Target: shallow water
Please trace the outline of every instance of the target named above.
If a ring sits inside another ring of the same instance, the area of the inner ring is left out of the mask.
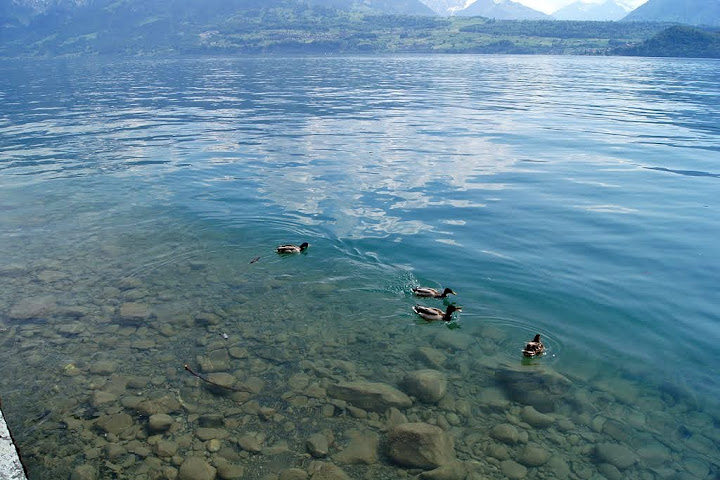
[[[326,390],[342,381],[367,380],[401,387],[407,372],[432,366],[449,377],[448,394],[437,406],[417,402],[401,412],[410,420],[438,424],[454,438],[456,455],[471,473],[499,479],[519,475],[510,462],[522,463],[529,478],[716,478],[720,470],[717,347],[720,337],[718,183],[720,179],[720,62],[699,60],[486,56],[407,56],[142,60],[0,61],[0,280],[0,397],[33,478],[66,478],[77,468],[90,467],[99,478],[169,478],[189,454],[204,454],[216,466],[225,460],[242,467],[246,478],[265,478],[288,467],[310,468],[304,442],[312,432],[331,430],[336,438],[330,453],[342,452],[353,429],[385,434],[391,420],[382,412],[358,419]],[[462,310],[455,328],[418,322],[411,310],[411,286],[453,287]],[[178,449],[168,456],[135,400],[165,397],[180,401],[171,431],[161,436]],[[241,395],[218,394],[182,369],[185,362],[202,373],[227,372],[253,387]],[[383,455],[370,465],[340,464],[352,478],[397,478],[405,472]],[[218,412],[229,435],[216,452],[194,434],[201,416]],[[519,350],[536,333],[541,333],[549,351],[542,359],[523,361]],[[529,404],[554,416],[549,429],[528,425],[521,413]],[[118,413],[129,413],[133,425],[120,432],[105,432],[96,422]],[[280,258],[272,249],[279,243],[310,241],[307,253]],[[487,434],[495,426],[509,423],[520,429],[520,439],[507,443]],[[523,454],[528,444],[543,449],[552,460],[535,466]],[[604,444],[620,444],[634,459],[630,465],[607,455]],[[233,439],[249,433],[264,447],[259,454],[237,445]],[[420,353],[425,346],[445,356],[442,362]],[[256,415],[259,407],[275,409],[270,419]]]

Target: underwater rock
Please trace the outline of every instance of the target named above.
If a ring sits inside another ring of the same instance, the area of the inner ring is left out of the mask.
[[[202,414],[198,419],[199,424],[203,427],[219,427],[223,426],[223,422],[224,418],[222,414]]]
[[[525,406],[521,413],[521,417],[523,421],[536,428],[546,428],[554,423],[554,417],[538,412],[534,407],[530,406]]]
[[[435,337],[433,341],[435,346],[443,349],[460,350],[466,350],[475,342],[474,338],[466,334],[461,333],[457,330],[442,329]]]
[[[637,456],[625,446],[619,444],[603,443],[595,446],[595,453],[596,459],[601,461],[598,463],[608,463],[616,467],[620,470],[623,470],[633,465],[637,462]]]
[[[508,444],[514,444],[518,442],[520,434],[517,428],[513,425],[505,423],[506,424],[502,424],[496,425],[492,428],[490,432],[490,436],[496,440]]]
[[[440,401],[445,395],[447,391],[447,381],[446,377],[443,373],[436,370],[428,369],[424,369],[408,373],[405,377],[403,381],[404,388],[406,392],[417,397],[421,402],[425,403],[434,404]]]
[[[117,370],[118,366],[118,362],[113,360],[101,360],[93,363],[90,367],[90,373],[100,375],[108,375],[113,373]]]
[[[214,372],[207,375],[207,380],[212,383],[203,382],[204,386],[210,390],[217,393],[232,393],[233,391],[236,379],[233,375],[225,372]]]
[[[347,401],[357,407],[367,410],[377,412],[384,412],[389,408],[393,407],[404,408],[412,405],[412,400],[405,394],[388,384],[362,381],[355,382],[345,382],[334,385],[328,386],[328,393],[331,397]]]
[[[413,357],[431,367],[438,368],[442,368],[448,357],[441,351],[431,347],[420,347],[413,353]]]
[[[310,378],[306,373],[300,372],[292,375],[288,380],[288,385],[293,391],[297,392],[301,392],[308,386],[310,382]]]
[[[463,462],[456,460],[432,470],[422,472],[419,476],[420,479],[427,480],[465,480],[468,474],[468,470]]]
[[[91,403],[93,407],[97,408],[103,405],[117,401],[118,397],[112,393],[101,391],[97,391],[93,393],[92,403]]]
[[[364,464],[369,465],[377,463],[378,459],[378,449],[380,440],[380,436],[374,432],[368,432],[364,433],[358,432],[350,432],[351,439],[347,447],[333,456],[333,460],[338,463],[345,464]]]
[[[229,433],[227,430],[216,428],[198,427],[200,428],[195,429],[195,436],[203,441],[207,441],[211,439],[225,439],[229,437]]]
[[[167,431],[172,426],[173,422],[172,417],[166,414],[154,414],[149,417],[148,422],[148,429],[153,433],[159,433]]]
[[[208,452],[215,453],[219,452],[222,448],[222,444],[221,440],[217,439],[212,439],[208,441],[207,441],[205,445]]]
[[[249,358],[249,353],[247,349],[246,348],[238,347],[230,347],[228,350],[229,355],[233,358],[236,359],[244,359]]]
[[[327,456],[329,451],[329,443],[327,438],[323,435],[319,433],[311,434],[306,441],[306,449],[313,457],[318,458],[322,458]]]
[[[355,407],[351,405],[347,405],[346,408],[348,412],[353,418],[364,419],[368,417],[368,413],[367,411],[360,408]]]
[[[70,476],[70,480],[97,480],[97,467],[87,464],[84,465],[81,465],[75,468]]]
[[[219,325],[221,322],[221,317],[214,313],[208,312],[203,312],[195,315],[195,323],[200,326]]]
[[[196,359],[201,370],[206,373],[226,371],[230,369],[230,357],[227,349],[221,348],[222,349],[217,349],[210,352],[204,356],[198,355]]]
[[[624,478],[621,472],[614,466],[608,463],[603,463],[598,465],[598,471],[608,480],[621,480]]]
[[[50,295],[46,295],[44,296],[40,296],[23,298],[12,306],[8,314],[11,320],[27,320],[44,317],[53,311],[57,307],[55,297]]]
[[[192,456],[185,459],[180,467],[177,478],[177,480],[213,480],[216,478],[217,470],[201,458]]]
[[[692,475],[696,478],[707,478],[710,474],[710,466],[704,461],[699,458],[695,457],[691,457],[689,458],[685,458],[680,462],[683,467]]]
[[[316,461],[310,464],[309,471],[311,475],[310,480],[351,480],[349,476],[338,466],[330,463]]]
[[[108,443],[105,448],[105,455],[110,461],[114,462],[127,453],[127,450],[121,445],[117,443]]]
[[[128,302],[121,305],[119,315],[124,324],[135,325],[139,325],[143,324],[151,317],[151,313],[149,305],[142,303]]]
[[[100,417],[96,420],[96,426],[107,433],[118,434],[124,430],[133,426],[133,420],[131,416],[125,413],[115,413],[117,414],[107,415]]]
[[[617,421],[609,419],[603,423],[602,428],[602,433],[619,442],[626,442],[633,437],[634,432],[632,429],[625,425],[624,425]]]
[[[482,409],[494,412],[502,413],[509,409],[510,401],[504,391],[495,387],[482,388],[477,397],[478,403]]]
[[[559,403],[568,393],[573,385],[568,379],[557,373],[551,371],[538,369],[519,370],[511,367],[499,367],[495,373],[496,378],[501,387],[506,391],[510,399],[519,403],[532,406],[541,413],[550,413],[556,410]]]
[[[500,467],[503,474],[509,479],[520,479],[524,478],[527,474],[527,468],[512,460],[505,460],[500,463]]]
[[[415,468],[433,469],[451,462],[455,459],[453,439],[437,426],[424,423],[406,423],[395,427],[388,433],[387,444],[388,456],[399,465]]]
[[[498,460],[505,460],[510,458],[510,454],[506,445],[493,443],[487,446],[487,455],[494,458]]]
[[[262,447],[260,441],[256,437],[249,434],[244,434],[237,438],[237,443],[240,448],[248,452],[257,454],[262,451]]]
[[[43,270],[37,273],[37,280],[43,283],[51,283],[66,279],[70,276],[66,273],[55,270]]]
[[[261,378],[257,377],[249,377],[243,382],[243,386],[246,387],[249,392],[253,394],[259,394],[263,390],[265,383]]]
[[[549,452],[543,448],[535,445],[527,445],[520,453],[517,459],[519,463],[528,467],[538,467],[544,465],[548,460],[550,456]]]
[[[149,350],[155,348],[156,344],[155,340],[148,338],[135,339],[131,344],[131,347],[140,350]]]
[[[143,415],[148,417],[154,414],[163,413],[168,414],[178,412],[180,411],[182,407],[179,401],[172,397],[164,396],[159,398],[150,400],[145,400],[130,408],[133,408]]]
[[[223,462],[217,465],[217,474],[220,479],[225,480],[238,480],[244,478],[244,467],[242,466]]]
[[[176,443],[169,440],[163,440],[158,441],[154,446],[154,453],[159,457],[171,457],[177,453],[178,447]]]
[[[396,408],[392,407],[387,411],[387,415],[386,426],[388,429],[393,427],[404,423],[408,423],[406,416]]]
[[[548,461],[545,468],[550,470],[554,474],[554,478],[568,478],[570,474],[570,468],[567,463],[564,459],[554,454]]]
[[[297,468],[290,468],[280,472],[278,480],[308,480],[308,474],[304,470]]]
[[[652,467],[658,467],[671,460],[670,452],[668,448],[659,443],[653,443],[655,444],[646,445],[638,449],[637,453],[642,462],[646,465]]]
[[[640,390],[636,384],[625,379],[613,377],[607,377],[595,381],[594,387],[601,391],[606,392],[611,395],[619,401],[629,405],[636,405]]]

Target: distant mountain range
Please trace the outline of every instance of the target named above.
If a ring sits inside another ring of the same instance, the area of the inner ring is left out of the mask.
[[[464,9],[456,11],[454,15],[463,16],[480,16],[493,19],[514,20],[553,20],[550,16],[511,0],[477,0]]]
[[[0,57],[115,55],[213,55],[295,53],[422,53],[607,54],[692,55],[715,56],[720,47],[711,27],[673,31],[651,39],[676,23],[554,21],[548,16],[509,0],[478,0],[452,15],[439,15],[419,0],[0,0]],[[460,0],[422,0],[435,3],[433,8],[454,11]],[[705,0],[705,22],[714,16],[710,7],[719,0]],[[649,0],[650,7],[667,0]],[[672,0],[687,3],[692,0]]]
[[[75,18],[90,14],[106,14],[134,12],[155,12],[159,14],[177,16],[197,16],[207,18],[217,14],[223,15],[250,10],[266,10],[276,8],[329,8],[349,11],[370,12],[405,15],[435,15],[434,11],[419,0],[168,0],[164,1],[152,0],[0,0],[0,27],[15,24],[27,24],[40,18],[44,22]]]
[[[692,25],[697,25],[720,26],[720,0],[650,0],[628,14],[623,20],[629,21],[677,22]]]
[[[578,1],[556,11],[551,16],[558,20],[606,21],[613,21],[620,20],[628,14],[629,9],[618,3],[614,0],[606,0],[605,2],[599,3],[593,3]]]
[[[457,11],[465,8],[469,0],[422,0],[423,3],[430,8],[439,15],[444,16],[452,15]]]

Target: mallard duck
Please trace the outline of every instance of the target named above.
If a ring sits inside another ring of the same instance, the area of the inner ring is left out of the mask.
[[[414,312],[416,313],[424,319],[428,321],[441,321],[450,322],[452,319],[452,313],[456,311],[461,311],[461,308],[454,305],[449,305],[444,313],[440,308],[422,306],[424,305],[416,305],[412,307]]]
[[[457,295],[453,290],[449,288],[445,288],[442,292],[433,288],[427,287],[413,287],[412,290],[415,295],[419,297],[445,298],[450,294]]]
[[[277,253],[283,254],[290,253],[298,253],[302,252],[309,247],[309,243],[305,242],[298,246],[290,244],[277,246],[276,249]]]
[[[541,355],[545,353],[545,347],[541,341],[540,334],[536,334],[533,340],[528,342],[522,352],[525,357],[533,357]]]

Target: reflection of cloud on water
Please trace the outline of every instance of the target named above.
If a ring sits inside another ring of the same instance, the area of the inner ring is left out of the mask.
[[[442,243],[455,246],[462,247],[462,244],[461,244],[456,241],[452,239],[435,239],[436,242]]]
[[[570,177],[566,179],[573,183],[581,185],[585,185],[596,186],[604,188],[621,188],[621,186],[616,184],[609,184],[604,182],[596,181],[582,180]]]
[[[282,208],[283,215],[296,216],[295,220],[308,225],[321,218],[337,237],[356,237],[410,234],[422,231],[436,231],[449,209],[483,208],[489,200],[484,192],[504,189],[506,184],[493,182],[494,175],[516,168],[517,157],[503,135],[514,135],[518,125],[515,116],[497,114],[508,92],[501,91],[480,95],[474,77],[487,72],[472,70],[460,75],[426,78],[404,75],[404,66],[389,61],[387,81],[377,84],[377,75],[367,75],[363,67],[349,75],[347,82],[326,82],[323,76],[303,70],[297,78],[278,80],[272,75],[262,75],[261,83],[228,85],[231,91],[221,91],[211,118],[200,118],[212,130],[205,133],[206,150],[200,156],[213,157],[214,177],[237,177],[236,189],[253,188],[253,194]],[[437,95],[427,96],[428,83],[440,82]],[[238,108],[238,92],[249,88],[251,93]],[[335,73],[332,65],[325,65],[326,73]],[[246,67],[272,68],[264,64]],[[458,229],[463,223],[447,223]],[[213,91],[222,88],[210,82]],[[453,218],[461,222],[463,214]],[[250,77],[258,73],[248,70]]]
[[[486,250],[481,250],[481,252],[489,255],[505,259],[512,259],[512,257],[502,254],[498,252]]]
[[[638,213],[638,210],[617,205],[608,204],[606,205],[599,205],[579,206],[577,207],[591,212],[608,213],[630,214],[634,214]]]
[[[424,220],[425,214],[417,211],[429,208],[482,208],[486,206],[481,195],[476,196],[467,192],[503,189],[504,185],[477,181],[479,176],[489,176],[510,169],[514,163],[514,158],[497,145],[474,138],[456,137],[451,139],[453,151],[466,152],[461,154],[449,153],[444,141],[412,138],[419,143],[416,152],[398,147],[409,143],[406,139],[416,135],[414,129],[402,122],[385,121],[382,125],[374,125],[375,132],[353,137],[353,121],[345,127],[346,135],[342,135],[342,122],[314,119],[305,127],[312,132],[302,132],[302,144],[293,140],[298,132],[268,139],[263,143],[273,142],[277,151],[270,153],[252,174],[261,184],[258,194],[290,211],[324,217],[333,223],[336,235],[340,237],[357,237],[394,234],[410,234],[425,230],[435,230],[434,223],[443,219]],[[281,168],[278,159],[290,155],[298,159],[299,165]],[[376,142],[367,146],[367,138]],[[476,151],[481,153],[477,155],[467,154]],[[463,192],[459,199],[456,192]]]

